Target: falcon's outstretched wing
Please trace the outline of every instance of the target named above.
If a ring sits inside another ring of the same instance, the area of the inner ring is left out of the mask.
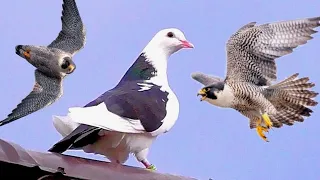
[[[260,86],[270,85],[271,81],[275,81],[277,77],[276,72],[276,66],[275,59],[290,53],[298,46],[307,43],[308,40],[312,39],[311,35],[318,31],[312,30],[320,25],[320,17],[313,17],[315,18],[310,18],[295,20],[263,24],[255,27],[255,22],[252,22],[244,26],[231,36],[227,43],[227,71],[226,80],[231,81],[241,81],[250,82]]]
[[[62,6],[63,8],[61,20],[62,22],[62,29],[59,34],[57,38],[47,47],[50,47],[57,48],[69,53],[73,54],[75,53],[84,47],[86,39],[86,31],[81,19],[75,0],[63,0],[63,4]]]
[[[48,77],[44,75],[40,72],[37,70],[35,70],[35,77],[36,81],[32,91],[31,90],[30,94],[23,99],[20,104],[18,104],[16,108],[9,114],[7,118],[1,121],[0,122],[0,126],[10,123],[21,118],[39,110],[51,104],[57,99],[61,96],[61,80]]]

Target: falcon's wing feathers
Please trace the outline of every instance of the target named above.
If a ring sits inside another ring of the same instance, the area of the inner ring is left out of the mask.
[[[253,83],[260,86],[270,85],[271,81],[275,81],[277,77],[276,72],[276,66],[275,59],[290,53],[298,46],[307,43],[308,40],[312,39],[311,35],[318,31],[312,30],[320,25],[320,17],[313,18],[309,18],[296,20],[269,23],[256,26],[254,22],[248,24],[239,29],[236,33],[231,36],[227,43],[227,80],[239,80]]]
[[[50,47],[57,48],[70,53],[71,54],[73,54],[77,52],[84,47],[86,39],[86,31],[81,19],[75,0],[63,0],[63,6],[62,4],[63,9],[61,18],[62,24],[62,29],[59,34],[57,38],[47,47]]]
[[[224,80],[219,77],[214,76],[205,74],[200,72],[195,72],[191,74],[191,77],[195,80],[199,82],[205,86],[206,86],[210,85],[214,83],[223,81]]]
[[[37,70],[35,72],[35,77],[36,81],[32,91],[18,104],[16,108],[11,111],[13,112],[9,114],[7,118],[1,121],[0,122],[0,126],[2,126],[6,124],[21,118],[39,110],[51,104],[61,95],[60,92],[60,83],[54,81],[58,81],[48,77],[47,77]],[[50,84],[51,88],[52,89],[48,89],[46,85],[47,85]]]

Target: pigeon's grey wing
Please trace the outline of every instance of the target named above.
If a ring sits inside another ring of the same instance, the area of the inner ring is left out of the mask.
[[[313,17],[315,18],[310,18],[295,20],[269,23],[256,26],[254,22],[248,24],[239,29],[236,33],[231,36],[227,43],[227,75],[226,80],[230,81],[230,80],[250,82],[260,86],[268,85],[277,78],[277,72],[275,59],[290,53],[294,51],[292,50],[302,44],[306,44],[308,40],[312,39],[311,35],[317,32],[313,29],[320,26],[320,17]]]
[[[84,47],[86,39],[86,31],[80,16],[75,0],[63,0],[63,4],[62,6],[63,8],[61,20],[62,22],[62,29],[59,34],[57,38],[47,47],[50,47],[57,48],[69,53],[73,54],[77,52]]]
[[[60,80],[50,78],[44,75],[36,69],[35,73],[35,77],[36,81],[32,91],[22,100],[20,104],[18,104],[16,108],[9,114],[7,118],[1,121],[0,122],[0,126],[10,123],[21,118],[37,111],[51,104],[57,99],[61,96],[61,84]]]
[[[191,77],[195,80],[206,86],[207,86],[214,83],[223,81],[224,80],[219,77],[214,76],[205,74],[200,72],[195,72],[191,74]]]

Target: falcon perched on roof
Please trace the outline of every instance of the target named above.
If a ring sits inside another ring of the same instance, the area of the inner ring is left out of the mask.
[[[134,154],[138,161],[144,164],[147,169],[155,169],[155,166],[149,163],[147,159],[149,148],[158,135],[162,134],[170,130],[176,122],[179,112],[179,103],[176,96],[169,86],[167,78],[167,69],[168,57],[183,48],[193,48],[193,45],[187,41],[183,33],[179,30],[174,28],[160,30],[147,45],[133,64],[128,70],[117,85],[83,107],[77,107],[69,108],[69,112],[67,116],[54,116],[53,120],[55,128],[64,138],[53,146],[49,151],[54,152],[61,153],[69,149],[82,149],[88,153],[93,153],[105,155],[112,162],[118,164],[124,163],[128,158],[130,153]]]
[[[63,0],[63,7],[61,20],[62,22],[62,29],[57,37],[50,45],[46,46],[24,45],[16,45],[16,54],[27,60],[32,65],[37,68],[35,71],[35,83],[33,89],[12,112],[8,116],[8,117],[0,122],[0,126],[2,126],[35,112],[53,103],[62,96],[63,92],[62,82],[65,76],[74,72],[76,66],[73,61],[72,58],[79,50],[83,48],[85,44],[86,34],[85,29],[78,11],[75,0]]]
[[[308,89],[316,85],[309,82],[309,78],[299,78],[297,73],[282,81],[276,84],[270,84],[277,79],[275,59],[290,53],[298,46],[307,43],[308,40],[312,39],[311,34],[316,33],[314,29],[320,25],[320,17],[270,23],[255,26],[256,22],[252,22],[242,27],[234,34],[230,38],[227,43],[227,71],[225,80],[218,77],[211,76],[200,73],[193,73],[192,78],[204,85],[198,94],[202,96],[201,100],[204,100],[216,106],[235,109],[250,120],[250,128],[256,128],[258,134],[266,141],[268,141],[264,133],[273,126],[279,128],[284,124],[289,125],[293,125],[294,121],[304,122],[304,116],[310,116],[313,111],[306,106],[314,106],[318,103],[312,99],[319,94]]]

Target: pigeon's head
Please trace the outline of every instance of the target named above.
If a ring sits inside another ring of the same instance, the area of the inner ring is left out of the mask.
[[[16,49],[16,54],[25,59],[31,64],[44,74],[48,76],[55,77],[63,77],[74,72],[74,71],[76,67],[75,63],[72,61],[72,57],[71,54],[65,53],[58,49],[45,47],[45,46],[22,45],[18,45],[14,48]]]
[[[187,41],[185,36],[181,30],[174,28],[167,28],[169,29],[164,29],[158,32],[153,38],[150,42],[149,45],[150,46],[162,49],[166,53],[169,55],[173,54],[174,53],[183,48],[194,48],[194,45],[188,41]]]
[[[201,101],[205,100],[208,101],[213,101],[218,100],[220,96],[221,96],[224,89],[224,82],[217,82],[210,85],[204,87],[199,91],[197,95],[199,96],[200,94],[201,98]]]

